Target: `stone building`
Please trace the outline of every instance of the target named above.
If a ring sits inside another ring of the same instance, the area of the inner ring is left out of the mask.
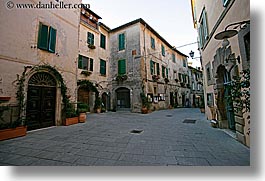
[[[78,80],[89,80],[96,88],[99,92],[99,95],[102,99],[105,109],[109,109],[109,85],[108,78],[110,74],[109,69],[109,58],[110,54],[109,35],[110,28],[103,24],[104,23],[99,23],[99,19],[101,19],[101,17],[89,9],[85,8],[82,8],[80,18],[79,41],[79,49],[78,72]],[[95,96],[95,92],[89,90],[81,86],[78,86],[78,102],[82,102],[88,104],[92,113],[94,108]]]
[[[189,71],[189,76],[191,84],[189,85],[191,86],[190,89],[191,89],[190,98],[191,107],[200,108],[198,107],[204,106],[204,99],[203,82],[203,74],[201,70],[200,69],[189,66],[188,65]]]
[[[198,31],[200,46],[200,50],[202,58],[202,65],[204,72],[204,82],[206,114],[208,119],[218,119],[219,127],[221,128],[234,130],[239,141],[249,146],[249,130],[250,126],[249,124],[248,113],[235,111],[235,104],[227,99],[231,94],[232,89],[229,88],[235,76],[240,77],[240,72],[247,70],[249,70],[250,60],[250,0],[242,0],[238,1],[234,0],[220,0],[216,1],[200,0],[191,0],[194,26]],[[238,98],[237,100],[242,100],[242,98]],[[246,111],[243,108],[241,110]]]
[[[146,95],[151,105],[151,110],[165,109],[176,106],[186,106],[189,101],[190,94],[188,73],[187,56],[177,50],[162,37],[149,25],[142,19],[138,19],[111,30],[110,33],[110,66],[111,96],[111,102],[112,108],[119,110],[130,110],[133,112],[140,112],[142,104],[140,94],[142,93]]]
[[[12,118],[14,122],[19,117],[26,119],[26,124],[29,130],[58,125],[62,125],[62,116],[63,98],[67,96],[71,101],[76,102],[76,84],[77,80],[76,75],[78,55],[78,31],[80,15],[79,9],[58,10],[20,9],[7,9],[4,5],[0,5],[0,21],[1,25],[0,44],[0,104],[3,105],[11,105]],[[70,2],[80,4],[82,0],[75,0]],[[32,1],[26,0],[23,3],[33,3]],[[65,96],[62,94],[66,91],[65,87],[68,88]],[[12,120],[4,119],[7,122]],[[52,2],[56,4],[57,0]],[[3,120],[1,118],[1,125]]]

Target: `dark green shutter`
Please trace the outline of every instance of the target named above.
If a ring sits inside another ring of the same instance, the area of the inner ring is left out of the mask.
[[[154,73],[154,63],[151,59],[150,62],[150,72],[152,76]]]
[[[119,51],[122,50],[126,49],[125,48],[125,34],[119,34]]]
[[[105,49],[106,47],[106,35],[105,37],[102,33],[101,36],[100,47]]]
[[[87,34],[87,43],[90,45],[94,45],[94,34],[93,34],[89,32]]]
[[[165,48],[162,44],[161,47],[162,55],[165,56]]]
[[[166,70],[166,78],[168,78],[169,71],[167,67]]]
[[[119,60],[118,63],[118,73],[119,75],[123,75],[126,74],[126,61],[124,60]]]
[[[106,75],[106,61],[102,60],[100,60],[100,74],[102,75]]]
[[[57,33],[56,29],[55,29],[52,27],[50,27],[49,34],[49,46],[48,51],[54,53],[55,53],[56,41],[56,31]]]
[[[91,45],[94,45],[94,34],[91,33]]]
[[[41,22],[39,25],[38,40],[38,45],[37,45],[39,49],[46,50],[48,50],[48,26],[44,25]]]
[[[82,57],[83,56],[79,55],[78,62],[78,68],[81,69],[82,69]]]
[[[91,57],[90,61],[90,65],[89,70],[92,71],[93,71],[93,59]]]
[[[166,67],[162,66],[162,77],[165,78],[165,68]]]

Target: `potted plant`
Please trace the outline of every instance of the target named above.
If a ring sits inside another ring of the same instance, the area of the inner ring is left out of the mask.
[[[89,44],[88,43],[88,48],[93,49],[97,48],[94,46],[96,45]]]
[[[146,97],[144,93],[142,93],[140,94],[142,102],[142,106],[141,110],[142,114],[147,114],[150,108],[150,103],[148,102],[148,98]]]
[[[4,123],[0,124],[0,141],[3,140],[14,138],[18,137],[25,136],[27,131],[27,127],[25,125],[24,127],[24,122],[25,122],[23,118],[18,118],[17,120],[10,123]],[[8,106],[0,106],[0,121],[5,122],[4,118],[4,112],[10,109],[9,108]]]
[[[116,81],[120,82],[124,81],[128,79],[128,76],[126,75],[118,75],[117,74]]]
[[[77,124],[78,122],[78,116],[77,112],[73,106],[72,104],[68,103],[66,106],[65,110],[66,118],[64,122],[64,126],[68,126],[73,124]]]
[[[79,114],[79,120],[78,118],[79,123],[85,123],[86,119],[87,115],[86,117],[86,111],[87,113],[89,109],[89,105],[84,103],[78,103],[77,107],[77,111]]]
[[[160,76],[158,75],[152,75],[152,77],[153,81],[157,82],[159,80]]]
[[[81,75],[87,76],[86,77],[91,75],[91,72],[86,70],[83,70],[81,73]]]
[[[95,104],[94,109],[96,113],[101,113],[101,109],[102,101],[100,97],[96,97],[95,102]]]

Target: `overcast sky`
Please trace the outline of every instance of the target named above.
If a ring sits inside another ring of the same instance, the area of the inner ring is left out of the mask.
[[[197,40],[197,32],[193,27],[193,23],[190,2],[190,0],[83,0],[83,3],[90,4],[90,9],[100,16],[101,16],[102,20],[99,20],[111,28],[115,28],[136,19],[141,18],[143,19],[173,46],[177,46],[176,47],[198,41]],[[189,56],[189,53],[192,49],[196,54],[194,55],[198,58],[199,54],[197,45],[180,48],[178,50],[185,54]],[[193,64],[194,67],[199,66],[199,61],[195,60]]]

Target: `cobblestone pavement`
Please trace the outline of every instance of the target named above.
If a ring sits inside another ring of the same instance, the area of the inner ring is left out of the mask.
[[[169,110],[158,111],[147,115],[124,112],[112,112],[101,114],[88,114],[86,123],[69,126],[67,127],[63,126],[40,130],[28,133],[27,136],[10,140],[0,141],[0,165],[59,166],[164,166],[250,166],[250,150],[221,130],[212,128],[209,123],[199,111],[198,109],[175,109]],[[134,130],[135,134],[130,132]]]

